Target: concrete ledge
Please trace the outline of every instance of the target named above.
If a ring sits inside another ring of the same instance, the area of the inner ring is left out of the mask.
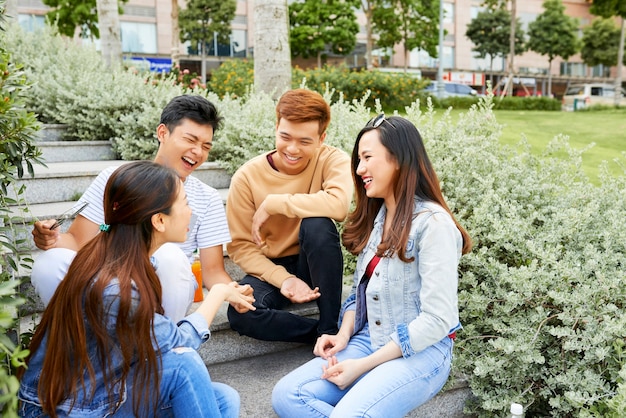
[[[119,166],[129,162],[118,160],[106,160],[104,161],[73,161],[48,163],[46,167],[38,165],[34,166],[35,177],[26,174],[24,178],[15,183],[17,187],[26,186],[23,198],[29,205],[54,202],[59,202],[75,200],[81,195],[102,170],[111,166]],[[203,164],[195,170],[193,175],[213,188],[220,189],[229,188],[231,176],[216,163],[208,162]],[[12,191],[9,196],[15,197]]]
[[[41,150],[43,160],[47,163],[79,161],[88,161],[115,160],[118,158],[116,154],[113,150],[109,141],[93,141],[89,142],[81,141],[41,141],[36,144]]]

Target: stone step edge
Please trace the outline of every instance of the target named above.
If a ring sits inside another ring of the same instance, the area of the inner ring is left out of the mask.
[[[77,201],[73,201],[54,202],[27,204],[26,207],[29,211],[25,213],[21,211],[23,206],[9,206],[9,212],[12,217],[21,216],[27,224],[28,223],[34,220],[39,220],[56,218],[73,207]],[[219,188],[221,189],[216,189],[220,196],[225,206],[228,193],[228,188]]]
[[[133,161],[124,160],[88,160],[84,161],[50,162],[44,166],[37,164],[33,164],[34,172],[34,176],[32,176],[25,170],[25,175],[21,180],[27,180],[31,181],[36,179],[62,177],[71,177],[79,175],[96,175],[106,168],[113,166],[119,166]],[[225,171],[218,162],[210,162],[206,161],[195,170],[221,170]]]

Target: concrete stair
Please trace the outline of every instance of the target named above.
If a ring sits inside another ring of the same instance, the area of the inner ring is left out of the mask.
[[[199,352],[209,369],[213,380],[229,384],[239,391],[242,402],[241,417],[263,418],[276,416],[271,407],[271,391],[275,383],[288,372],[313,357],[311,347],[300,344],[259,341],[239,335],[230,328],[226,315],[227,304],[223,303],[211,328],[212,338],[200,348]],[[19,182],[27,187],[24,195],[31,213],[27,220],[55,218],[70,208],[101,170],[112,165],[122,165],[124,161],[117,160],[108,143],[65,142],[41,140],[40,144],[47,167],[36,166],[34,178],[28,177]],[[462,379],[458,384],[443,391],[428,403],[410,413],[407,417],[463,417],[463,405],[471,393]],[[225,201],[231,177],[215,163],[205,163],[195,171],[195,176],[219,191]],[[21,287],[22,293],[30,299],[20,310],[22,331],[32,329],[43,309],[43,305],[35,293],[29,281],[25,280]],[[289,307],[294,313],[315,317],[318,312],[314,303]],[[236,280],[243,277],[243,272],[229,260],[225,252],[225,263],[228,273]],[[30,249],[33,258],[37,257],[39,250],[32,245]],[[30,230],[23,232],[31,243]],[[350,287],[346,285],[343,292],[345,297]],[[195,303],[189,311],[195,310]]]

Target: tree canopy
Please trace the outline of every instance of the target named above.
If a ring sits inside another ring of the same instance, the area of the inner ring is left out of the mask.
[[[235,0],[188,0],[186,8],[179,11],[180,40],[183,42],[189,41],[193,47],[200,45],[206,45],[213,41],[215,34],[220,43],[228,43],[231,32],[231,23],[235,16],[236,6]]]
[[[373,32],[378,34],[379,38],[377,43],[380,48],[392,48],[397,44],[403,44],[405,57],[405,67],[408,60],[408,53],[412,50],[418,48],[427,52],[431,57],[437,57],[439,22],[439,0],[382,0],[378,6],[373,9],[372,19],[373,23]]]
[[[530,23],[528,31],[529,35],[528,48],[542,55],[548,56],[549,65],[548,76],[548,94],[551,95],[551,69],[552,61],[557,57],[561,57],[566,60],[571,56],[577,53],[579,49],[579,41],[577,36],[578,26],[577,21],[564,13],[565,7],[560,0],[546,0],[543,4],[544,12],[539,15],[536,20]]]
[[[511,15],[507,10],[500,8],[489,8],[486,10],[482,11],[471,21],[466,30],[466,35],[474,44],[473,50],[479,58],[486,58],[488,55],[492,64],[495,57],[504,57],[509,53],[510,47],[511,25]],[[518,55],[524,52],[525,48],[524,32],[518,19],[516,19],[515,42],[515,54]]]
[[[615,66],[617,63],[620,32],[612,18],[598,18],[593,21],[591,25],[585,28],[583,31],[581,54],[583,61],[590,66],[603,65],[607,67]]]
[[[608,17],[619,16],[626,19],[626,2],[622,0],[594,0],[591,6],[590,11],[595,15],[604,17]]]
[[[100,34],[98,25],[97,0],[41,0],[44,4],[52,9],[46,15],[47,19],[52,23],[58,26],[59,33],[71,37],[75,34],[76,28],[80,28],[81,36],[88,37],[99,38]],[[129,0],[118,0],[119,5],[125,3]],[[122,7],[119,7],[119,14],[123,13]]]
[[[341,55],[347,55],[353,50],[356,44],[356,38],[359,28],[353,6],[350,2],[343,0],[309,0],[296,2],[289,4],[290,26],[290,43],[292,56],[313,57],[318,57],[318,67],[321,66],[321,54],[329,51]]]

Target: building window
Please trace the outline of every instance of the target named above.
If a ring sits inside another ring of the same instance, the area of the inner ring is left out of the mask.
[[[409,66],[412,67],[433,68],[437,68],[438,64],[438,59],[432,57],[425,51],[419,49],[415,49],[410,52],[409,61]],[[454,68],[454,47],[448,46],[443,46],[443,58],[442,60],[443,68],[448,69]]]
[[[156,23],[149,23],[129,22],[123,21],[120,22],[121,30],[122,50],[126,53],[134,53],[157,54],[157,48]]]
[[[560,65],[560,75],[577,76],[581,76],[581,77],[586,75],[586,64],[582,63],[576,63],[562,62]]]
[[[231,56],[238,57],[247,57],[247,31],[234,29],[231,34]]]
[[[492,64],[489,56],[484,58],[472,57],[471,64],[471,70],[488,71],[503,71],[505,64],[505,58],[498,56],[493,59],[493,67],[491,67]]]
[[[454,4],[445,2],[443,3],[444,13],[444,23],[454,23]]]
[[[206,44],[205,52],[207,56],[236,57],[247,57],[247,32],[244,30],[234,29],[229,36],[229,42],[225,44],[218,42],[217,37],[214,37],[211,41]],[[200,44],[193,46],[189,41],[185,43],[189,55],[200,55]]]
[[[470,14],[471,20],[473,20],[477,17],[479,13],[485,10],[485,8],[481,6],[471,6],[470,9]]]
[[[25,31],[32,32],[42,28],[45,26],[45,15],[32,15],[18,14],[18,22]]]

